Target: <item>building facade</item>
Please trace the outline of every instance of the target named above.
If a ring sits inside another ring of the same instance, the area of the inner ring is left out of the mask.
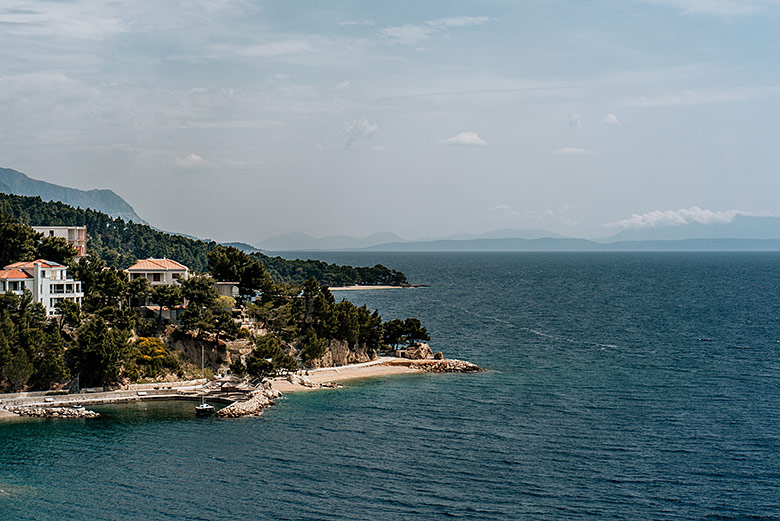
[[[0,292],[11,292],[21,296],[26,289],[32,293],[34,301],[41,303],[46,310],[46,315],[50,317],[58,315],[56,308],[57,303],[63,300],[71,300],[81,305],[84,297],[80,281],[68,278],[66,266],[43,259],[29,262],[20,262],[9,265],[0,271]]]
[[[87,232],[86,226],[33,226],[32,228],[37,232],[42,234],[47,237],[58,237],[63,238],[77,250],[77,259],[86,256]]]
[[[152,286],[173,284],[182,279],[187,279],[189,276],[189,269],[185,265],[169,259],[155,259],[151,258],[138,261],[132,266],[125,270],[127,272],[130,281],[140,278],[145,278],[150,282]]]

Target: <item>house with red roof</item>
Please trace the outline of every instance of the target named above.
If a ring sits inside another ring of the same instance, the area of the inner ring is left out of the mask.
[[[158,259],[150,258],[148,259],[140,260],[130,267],[126,269],[130,281],[140,278],[145,278],[150,282],[152,286],[173,284],[182,279],[186,279],[190,276],[188,267],[178,262],[168,259]]]
[[[9,292],[21,295],[27,290],[32,294],[34,301],[41,303],[46,310],[46,314],[50,317],[58,315],[56,308],[57,303],[64,300],[70,300],[81,304],[84,297],[80,281],[68,278],[66,266],[50,261],[39,259],[40,260],[13,263],[0,270],[0,292]]]

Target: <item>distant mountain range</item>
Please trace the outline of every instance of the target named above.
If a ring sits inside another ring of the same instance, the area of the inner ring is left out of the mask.
[[[304,233],[290,233],[267,239],[255,245],[262,250],[279,251],[312,250],[336,250],[368,248],[379,244],[395,242],[407,242],[395,234],[387,232],[379,232],[362,238],[340,235],[316,238]]]
[[[451,235],[436,239],[421,239],[425,241],[430,240],[456,240],[501,239],[511,238],[532,240],[546,238],[562,238],[563,236],[547,230],[539,229],[525,229],[503,228],[477,234],[459,234]]]
[[[477,240],[515,238],[528,240],[553,237],[562,238],[558,234],[544,230],[534,229],[525,230],[504,228],[479,234],[462,234],[452,235],[440,238],[411,241],[402,238],[390,232],[380,232],[361,238],[343,235],[315,238],[304,233],[291,233],[265,240],[257,244],[258,248],[265,250],[278,251],[355,250],[366,249],[382,251],[387,247],[392,251],[399,251],[399,245],[409,245],[414,250],[427,244],[436,242],[445,241],[460,243]]]
[[[698,223],[633,230],[625,230],[613,236],[598,240],[569,238],[544,230],[499,229],[479,234],[466,234],[452,235],[439,239],[412,241],[400,239],[384,242],[379,240],[392,234],[376,234],[363,239],[341,236],[315,239],[305,234],[289,234],[259,244],[263,249],[280,251],[289,250],[335,250],[433,252],[524,252],[534,252],[641,251],[780,251],[780,217],[754,217],[737,215],[732,222],[705,224]]]
[[[262,251],[261,250],[253,246],[246,243],[240,242],[229,242],[225,243],[220,243],[224,246],[233,247],[244,252],[249,254],[254,253]]]
[[[0,167],[0,192],[25,196],[39,196],[45,201],[60,201],[74,207],[87,208],[102,212],[111,216],[141,224],[149,224],[139,216],[138,216],[133,207],[113,191],[106,189],[94,189],[86,191],[62,186],[30,178],[24,174],[15,170]]]
[[[410,241],[388,232],[375,233],[363,238],[339,235],[316,238],[304,233],[289,233],[259,242],[255,246],[241,242],[224,243],[250,253],[261,251],[313,251],[317,250],[471,252],[515,252],[656,251],[780,251],[780,218],[737,215],[730,223],[697,223],[624,230],[614,235],[596,240],[568,238],[547,230],[504,228],[477,234],[459,234],[426,240]],[[26,196],[38,196],[47,201],[59,201],[75,207],[90,208],[118,218],[140,224],[147,224],[123,198],[108,189],[78,190],[35,179],[15,170],[0,167],[0,192]]]
[[[598,242],[582,239],[560,238],[524,239],[507,238],[503,239],[447,240],[383,244],[361,250],[365,251],[408,252],[592,252],[667,251],[780,251],[780,240],[764,239],[739,239],[727,238],[644,241],[620,241],[608,243]]]

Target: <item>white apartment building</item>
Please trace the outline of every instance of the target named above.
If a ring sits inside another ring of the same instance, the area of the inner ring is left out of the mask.
[[[47,237],[58,237],[63,238],[77,250],[77,259],[86,256],[87,232],[86,226],[31,226],[35,231],[42,234]]]
[[[137,262],[126,270],[130,281],[140,278],[146,278],[150,282],[152,286],[163,285],[177,284],[179,279],[187,279],[189,276],[189,269],[185,265],[169,259],[157,259],[149,258]]]
[[[0,271],[0,292],[10,292],[21,295],[27,290],[31,292],[35,301],[41,303],[46,310],[47,316],[57,316],[56,304],[63,300],[70,300],[81,304],[84,296],[80,282],[67,277],[67,267],[54,262],[42,260],[27,262],[20,262],[9,265]]]

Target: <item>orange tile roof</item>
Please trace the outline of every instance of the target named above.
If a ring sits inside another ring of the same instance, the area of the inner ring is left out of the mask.
[[[4,270],[0,270],[0,279],[31,279],[34,277],[19,269],[6,269]]]
[[[17,262],[4,267],[7,269],[17,268],[24,269],[34,269],[34,264],[36,263],[40,264],[42,268],[52,268],[65,267],[65,266],[54,262],[40,259],[33,261]]]
[[[151,258],[149,259],[140,260],[126,270],[126,271],[135,270],[147,271],[156,270],[189,270],[186,266],[170,259],[155,259]]]

